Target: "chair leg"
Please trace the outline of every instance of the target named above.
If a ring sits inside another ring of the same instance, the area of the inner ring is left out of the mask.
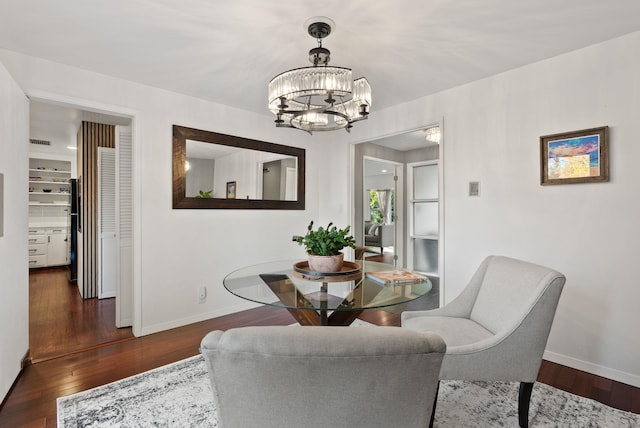
[[[436,407],[438,396],[440,382],[439,380],[436,386],[436,390],[433,404],[432,409],[429,425],[429,428],[433,428],[433,423],[434,423]]]
[[[534,383],[532,382],[521,382],[519,389],[518,408],[519,426],[522,428],[528,428],[529,414],[529,410],[530,400]]]

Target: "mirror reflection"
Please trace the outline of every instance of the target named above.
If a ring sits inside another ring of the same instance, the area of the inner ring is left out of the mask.
[[[202,208],[223,209],[227,208],[248,209],[304,209],[305,149],[298,148],[173,125],[173,208]]]
[[[191,140],[186,140],[186,198],[242,198],[250,200],[264,200],[297,201],[297,158],[285,155],[216,144],[207,143]]]

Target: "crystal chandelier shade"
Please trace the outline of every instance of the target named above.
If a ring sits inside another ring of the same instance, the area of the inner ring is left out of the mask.
[[[300,97],[313,96],[330,92],[336,96],[346,96],[350,94],[352,89],[352,71],[346,68],[332,67],[305,67],[291,70],[280,74],[273,79],[269,84],[269,96],[270,106],[275,106],[276,110],[281,97],[294,100]]]
[[[353,123],[367,118],[371,104],[371,88],[365,77],[352,81],[352,70],[348,68],[328,66],[330,52],[322,46],[322,39],[330,34],[331,28],[326,17],[324,22],[312,22],[308,29],[309,34],[318,39],[319,47],[309,51],[309,59],[314,65],[310,67],[297,68],[281,73],[271,80],[268,86],[269,109],[276,117],[276,127],[287,127],[300,129],[308,132],[333,130],[345,128],[348,132]]]

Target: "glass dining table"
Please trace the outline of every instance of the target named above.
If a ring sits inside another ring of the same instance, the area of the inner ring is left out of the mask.
[[[333,273],[321,273],[310,271],[306,262],[290,260],[270,262],[244,267],[228,274],[223,281],[224,287],[231,293],[243,299],[288,310],[300,325],[324,325],[339,326],[350,325],[364,310],[381,308],[402,304],[423,296],[431,290],[432,284],[426,276],[415,275],[410,279],[379,279],[387,274],[407,274],[411,272],[397,270],[392,265],[370,261],[346,262],[341,272]]]

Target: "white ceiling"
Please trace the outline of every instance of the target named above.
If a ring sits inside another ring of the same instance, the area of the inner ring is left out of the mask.
[[[389,147],[399,151],[406,151],[418,148],[423,148],[437,144],[436,143],[426,140],[426,129],[421,129],[419,130],[413,131],[389,136],[377,139],[373,142],[377,145]]]
[[[186,139],[186,150],[188,158],[211,159],[213,160],[231,155],[243,149],[240,148],[218,144],[211,144],[207,142],[203,142]]]
[[[220,1],[202,0],[0,0],[0,47],[120,78],[193,96],[267,115],[267,85],[271,78],[285,70],[309,65],[306,52],[317,43],[305,33],[304,22],[312,16],[328,16],[336,22],[336,28],[323,44],[332,52],[331,65],[353,68],[354,77],[367,76],[373,91],[372,120],[376,111],[563,53],[640,30],[640,0],[398,0],[394,1],[344,0],[303,1],[247,0]]]
[[[390,162],[381,161],[372,159],[365,159],[365,164],[363,174],[365,178],[369,177],[385,175],[393,176],[395,169],[395,164]]]
[[[30,146],[30,150],[42,153],[75,156],[73,151],[76,146],[76,136],[82,121],[101,123],[112,125],[130,125],[130,119],[108,115],[45,103],[30,101],[30,139],[49,141],[51,146],[35,145]]]

